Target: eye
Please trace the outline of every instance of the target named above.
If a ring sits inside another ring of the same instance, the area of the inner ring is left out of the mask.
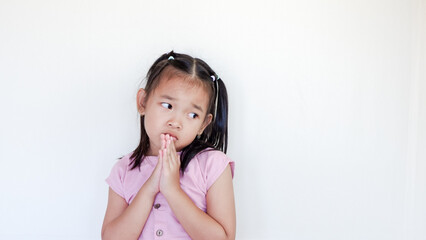
[[[198,114],[194,113],[189,113],[189,117],[192,119],[194,119],[198,117]]]
[[[168,103],[164,102],[161,103],[161,104],[164,108],[171,109],[172,109],[172,105]]]

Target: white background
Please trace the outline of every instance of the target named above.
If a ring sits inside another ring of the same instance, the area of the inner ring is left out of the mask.
[[[100,239],[100,230],[106,206],[108,186],[104,181],[117,159],[133,150],[137,146],[139,134],[136,93],[149,67],[158,56],[173,49],[201,58],[208,62],[227,84],[230,103],[230,138],[228,155],[237,162],[234,181],[237,211],[237,239],[321,239],[370,239],[413,240],[426,239],[426,2],[422,0],[386,0],[219,1],[117,1],[83,0],[55,1],[51,0],[25,1],[0,0],[0,15],[0,239]]]

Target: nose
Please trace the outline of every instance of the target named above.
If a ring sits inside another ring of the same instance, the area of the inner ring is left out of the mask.
[[[176,119],[170,119],[167,123],[168,127],[175,129],[176,129],[180,130],[182,127],[182,126],[181,122]]]

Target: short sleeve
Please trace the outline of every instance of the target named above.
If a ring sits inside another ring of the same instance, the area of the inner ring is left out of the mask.
[[[211,187],[224,171],[229,164],[231,168],[232,178],[234,175],[234,167],[235,163],[222,152],[213,150],[215,151],[207,151],[200,154],[199,158],[200,166],[202,170],[205,179],[207,191]]]
[[[117,162],[116,162],[111,171],[110,174],[106,180],[105,180],[112,190],[125,199],[125,196],[124,181],[127,171],[128,167],[128,163],[127,158],[123,157]]]

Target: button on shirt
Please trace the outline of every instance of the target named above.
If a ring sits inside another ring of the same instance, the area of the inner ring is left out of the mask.
[[[234,170],[234,164],[222,151],[213,150],[211,151],[205,151],[198,154],[191,160],[187,167],[183,176],[180,180],[180,184],[183,191],[187,194],[197,207],[206,212],[207,208],[206,201],[206,195],[208,190],[222,173],[229,164],[231,167],[232,175]],[[140,171],[138,168],[130,170],[131,166],[130,153],[119,160],[113,167],[109,176],[106,181],[113,191],[122,197],[129,204],[131,203],[139,190],[150,176],[158,161],[158,156],[148,156],[142,161]],[[168,239],[185,240],[190,238],[178,221],[169,206],[164,196],[159,192],[156,197],[152,208],[139,239]]]

